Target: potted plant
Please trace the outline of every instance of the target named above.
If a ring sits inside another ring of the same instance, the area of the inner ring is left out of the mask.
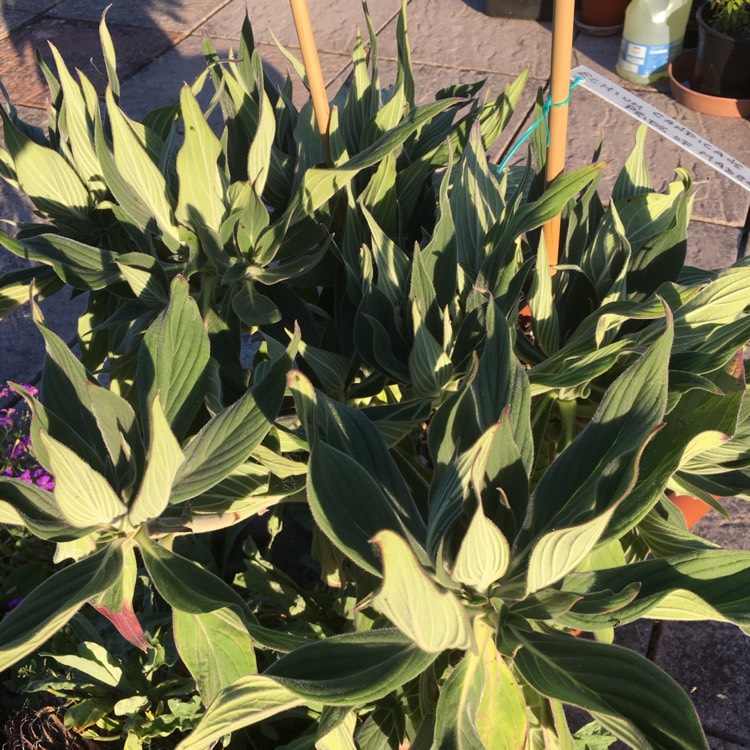
[[[245,730],[258,750],[343,747],[506,746],[571,745],[563,704],[583,707],[597,722],[595,729],[644,747],[706,748],[705,739],[688,697],[652,664],[610,642],[613,627],[640,617],[708,616],[749,625],[750,555],[712,548],[676,523],[663,490],[691,485],[718,495],[747,481],[745,385],[738,356],[747,341],[746,266],[715,274],[682,268],[692,183],[684,172],[660,194],[653,190],[642,162],[642,136],[621,175],[607,211],[595,193],[600,163],[545,183],[540,133],[537,162],[494,174],[485,152],[506,121],[518,86],[484,107],[474,100],[478,85],[449,88],[427,109],[415,107],[402,10],[397,86],[385,97],[377,77],[377,54],[356,46],[354,85],[337,96],[330,132],[334,167],[324,167],[310,108],[295,112],[286,86],[271,107],[248,25],[240,63],[209,67],[225,106],[226,135],[214,141],[187,90],[177,106],[120,129],[114,85],[105,105],[112,137],[79,84],[64,75],[53,113],[69,123],[41,142],[8,112],[23,147],[11,145],[8,174],[30,193],[50,223],[3,241],[12,251],[42,260],[46,293],[66,281],[93,294],[81,327],[81,362],[31,308],[48,350],[40,397],[18,386],[32,412],[31,445],[55,483],[53,493],[13,478],[0,478],[0,519],[54,544],[60,567],[0,622],[0,669],[19,663],[69,623],[85,644],[100,641],[75,613],[81,608],[118,632],[153,665],[164,643],[187,706],[169,696],[161,723],[193,731],[179,746],[199,750]],[[151,710],[118,680],[117,688],[69,717],[81,732],[125,731],[121,719],[108,719],[114,693],[136,711]],[[143,146],[127,132],[147,134],[160,166],[150,183],[165,186],[147,206],[137,199],[138,170],[126,171]],[[552,280],[538,229],[564,211],[564,260]],[[59,151],[70,156],[66,198],[44,193],[38,172]],[[211,179],[224,205],[196,203],[200,216],[186,210],[180,194]],[[2,296],[10,307],[27,296],[29,275],[4,280]],[[239,333],[253,335],[252,368],[240,367]],[[176,153],[170,131],[189,119],[193,133]],[[83,130],[69,128],[81,99],[88,108]],[[92,661],[115,674],[120,664],[105,651]],[[530,320],[519,330],[518,309],[527,300]],[[73,670],[96,668],[60,653]],[[119,240],[110,247],[99,221]],[[598,639],[572,638],[578,629]]]
[[[699,38],[697,51],[687,51],[674,61],[670,73],[670,81],[673,94],[678,100],[697,111],[723,116],[750,116],[750,73],[747,62],[750,51],[750,4],[745,0],[708,0],[699,9],[697,15]]]
[[[750,73],[747,62],[750,51],[750,4],[745,0],[710,0],[700,8],[698,13],[699,31],[699,44],[692,84],[695,89],[709,95],[739,99],[750,99]]]
[[[622,31],[626,10],[630,0],[581,0],[580,9],[576,22],[578,29],[584,33],[599,36],[605,36],[614,35]]]

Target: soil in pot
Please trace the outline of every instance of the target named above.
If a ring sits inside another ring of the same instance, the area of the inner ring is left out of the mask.
[[[737,117],[750,117],[750,98],[740,99],[708,95],[692,89],[689,81],[695,68],[696,49],[692,49],[683,53],[673,60],[669,67],[670,87],[672,94],[677,101],[695,111],[715,116],[739,118]]]
[[[750,99],[750,27],[739,36],[735,37],[719,31],[712,25],[712,14],[709,4],[705,3],[700,9],[697,16],[699,28],[699,40],[695,70],[691,82],[691,88],[702,93],[714,96],[737,99]]]

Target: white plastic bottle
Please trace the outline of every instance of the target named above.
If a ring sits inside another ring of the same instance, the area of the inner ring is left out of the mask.
[[[633,82],[647,84],[666,76],[668,63],[681,51],[686,28],[692,4],[690,0],[632,0],[627,9],[620,51],[616,67],[617,73],[622,77]]]

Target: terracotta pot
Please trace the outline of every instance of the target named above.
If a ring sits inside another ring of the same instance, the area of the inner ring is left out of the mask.
[[[551,21],[553,12],[553,0],[485,0],[485,11],[487,15],[495,17],[530,19],[542,21]]]
[[[580,20],[584,25],[592,27],[609,27],[622,26],[625,16],[625,12],[630,0],[582,0],[581,5],[581,16]]]
[[[697,18],[699,29],[699,39],[696,62],[691,84],[692,89],[708,95],[738,99],[750,99],[750,39],[746,38],[741,39],[732,37],[717,30],[711,25],[711,13],[709,4],[705,3],[698,11]]]
[[[689,529],[696,525],[712,508],[701,499],[688,495],[676,495],[668,493],[671,502],[675,504],[682,513]]]
[[[690,83],[694,71],[696,56],[696,50],[688,50],[680,55],[671,62],[669,66],[670,89],[673,96],[678,102],[697,112],[716,116],[737,118],[742,117],[750,117],[750,98],[741,99],[713,96],[693,90]]]

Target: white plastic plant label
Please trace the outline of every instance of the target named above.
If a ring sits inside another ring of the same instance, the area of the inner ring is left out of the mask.
[[[635,119],[645,124],[686,151],[692,154],[745,189],[750,191],[750,169],[730,155],[692,131],[682,123],[670,117],[603,76],[596,73],[585,66],[580,66],[571,71],[572,80],[580,77],[582,86],[620,109]]]

